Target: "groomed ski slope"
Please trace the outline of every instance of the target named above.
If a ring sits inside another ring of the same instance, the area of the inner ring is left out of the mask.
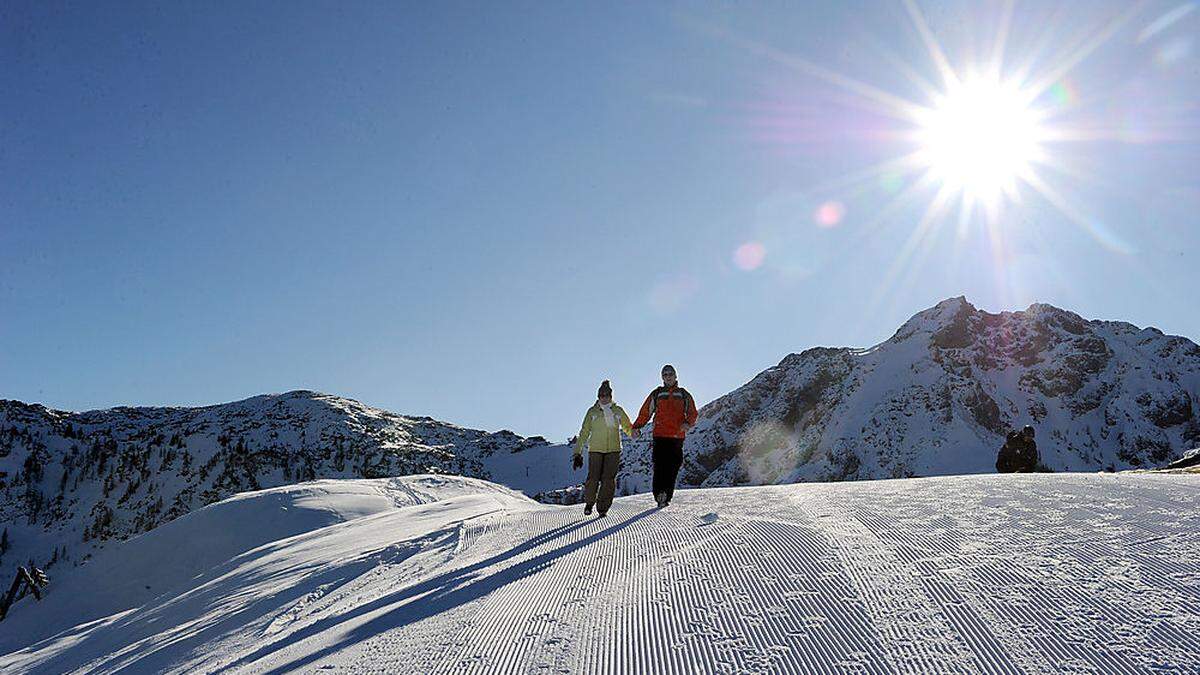
[[[618,499],[607,519],[583,518],[581,507],[544,506],[484,481],[430,476],[372,481],[322,481],[248,495],[188,515],[195,523],[162,528],[104,553],[93,564],[64,575],[55,593],[40,605],[24,600],[0,628],[0,672],[86,672],[669,673],[864,672],[1107,673],[1200,672],[1200,475],[1060,474],[959,477],[681,491],[668,509],[656,510],[646,494]],[[193,546],[188,528],[206,532],[217,521],[205,513],[218,506],[226,517],[264,523],[243,554],[175,575],[170,562],[155,566],[131,557]],[[137,608],[121,607],[120,599],[75,603],[122,565],[158,574]],[[278,509],[297,511],[313,529],[296,534]]]

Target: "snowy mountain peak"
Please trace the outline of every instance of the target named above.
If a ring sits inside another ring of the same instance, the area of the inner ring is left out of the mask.
[[[819,348],[790,355],[740,388],[704,407],[694,433],[688,439],[684,475],[693,484],[718,485],[897,477],[993,471],[996,452],[1009,429],[1033,424],[1044,461],[1054,470],[1102,470],[1161,465],[1200,442],[1200,347],[1188,339],[1120,322],[1086,320],[1072,312],[1039,302],[1022,311],[994,313],[979,310],[963,297],[955,297],[915,314],[888,340],[869,349]]]
[[[917,335],[931,335],[939,332],[948,326],[956,325],[966,320],[977,312],[976,308],[967,301],[965,297],[959,296],[941,301],[932,307],[917,313],[902,325],[889,341],[898,342],[910,339]]]
[[[1073,312],[1043,303],[1034,303],[1024,310],[993,313],[978,309],[963,296],[942,300],[931,308],[919,312],[903,324],[890,341],[897,342],[907,340],[919,335],[931,336],[935,345],[944,348],[964,347],[991,331],[1002,330],[1031,330],[1078,335],[1086,332],[1089,322]],[[1152,328],[1148,330],[1162,332]]]
[[[965,296],[955,296],[941,301],[932,307],[919,313],[917,316],[924,315],[935,315],[940,316],[953,317],[965,312],[974,312],[978,311],[974,305],[970,303]]]
[[[1143,330],[1126,323],[1095,321],[1088,321],[1073,312],[1043,303],[1033,303],[1026,310],[992,313],[978,309],[963,296],[942,300],[933,307],[919,312],[903,324],[888,342],[898,343],[916,339],[941,349],[960,349],[981,344],[994,351],[1011,353],[1030,346],[1024,342],[1031,339],[1038,343],[1032,346],[1035,351],[1041,350],[1046,343],[1067,340],[1087,334],[1097,327],[1109,325],[1119,332],[1137,332]],[[1150,333],[1162,335],[1157,329],[1147,328]]]

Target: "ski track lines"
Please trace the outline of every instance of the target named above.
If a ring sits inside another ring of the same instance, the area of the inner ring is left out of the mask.
[[[955,477],[926,480],[679,491],[671,507],[655,510],[646,494],[618,499],[606,519],[584,518],[581,507],[528,506],[485,512],[382,547],[345,568],[305,577],[308,589],[242,629],[214,639],[213,654],[196,653],[174,666],[210,672],[543,673],[691,675],[697,673],[1200,673],[1200,552],[1194,544],[1200,521],[1193,508],[1200,479],[1137,475],[1087,475]],[[703,524],[700,515],[719,512],[718,521]],[[99,664],[120,662],[120,649]]]
[[[830,519],[827,529],[836,543],[845,568],[862,596],[861,601],[871,616],[876,629],[882,633],[899,660],[890,670],[904,670],[910,672],[973,672],[1003,670],[989,662],[984,666],[963,639],[953,630],[947,618],[922,584],[913,560],[906,560],[852,513],[836,508],[813,506]]]
[[[1170,624],[1172,619],[1194,620],[1200,611],[1194,597],[1194,589],[1185,590],[1166,574],[1142,575],[1135,585],[1130,577],[1114,576],[1111,571],[1124,569],[1118,563],[1129,558],[1107,541],[1079,541],[1066,546],[1038,528],[1041,513],[1009,513],[1018,520],[1027,515],[1033,527],[1021,531],[988,556],[957,556],[966,574],[957,585],[970,589],[974,607],[997,630],[1008,636],[1037,636],[1024,646],[1006,638],[1007,647],[1019,656],[1022,669],[1034,672],[1084,672],[1129,673],[1165,668],[1175,672],[1198,672],[1196,663],[1200,649],[1196,636]],[[883,539],[894,542],[898,551],[906,548],[934,556],[944,556],[950,551],[938,550],[938,538],[930,537],[918,542],[910,541],[922,528],[887,523],[874,513],[903,514],[903,506],[897,504],[856,515]],[[1134,529],[1146,529],[1136,513],[1124,514],[1112,509],[1114,501],[1106,517],[1128,519]],[[1080,498],[1070,490],[1061,492],[1061,511],[1077,508]],[[1101,579],[1085,590],[1083,581]],[[987,531],[972,539],[987,542]],[[1055,522],[1049,532],[1054,535],[1061,523]],[[1156,563],[1170,560],[1152,557]],[[1176,532],[1163,537],[1175,539]],[[1178,520],[1164,517],[1159,522]]]
[[[863,659],[868,652],[879,662],[883,648],[873,636],[865,616],[844,602],[850,591],[847,584],[826,582],[837,577],[835,557],[824,538],[812,531],[779,523],[749,522],[699,527],[696,518],[679,511],[652,511],[620,505],[610,515],[627,519],[619,534],[606,533],[539,575],[495,592],[477,616],[466,643],[475,647],[456,662],[442,661],[440,670],[505,673],[525,672],[666,673],[720,672],[741,673],[789,671],[832,672],[851,670],[884,672]],[[514,625],[513,606],[527,608]],[[595,537],[578,530],[575,536]]]
[[[1196,575],[1195,560],[1172,561],[1142,549],[1164,542],[1184,542],[1184,533],[1145,518],[1160,514],[1144,502],[1116,499],[1097,505],[1108,518],[1129,518],[1128,526],[1115,531],[1130,542],[1082,541],[1068,545],[1053,540],[1067,525],[1066,511],[1091,510],[1077,505],[1089,488],[1085,481],[1061,485],[1038,496],[1035,507],[1015,512],[986,508],[967,480],[951,491],[876,490],[869,510],[854,495],[814,489],[708,526],[700,526],[687,491],[670,510],[648,511],[643,497],[619,500],[606,520],[582,521],[577,507],[539,511],[501,528],[495,518],[463,532],[459,545],[494,536],[500,540],[485,546],[490,554],[524,538],[568,527],[564,533],[481,570],[469,583],[483,584],[471,605],[428,626],[408,625],[355,644],[335,660],[342,669],[369,662],[374,669],[409,672],[516,673],[520,672],[669,673],[714,672],[1142,672],[1159,668],[1187,671],[1200,652],[1197,637],[1166,620],[1173,616],[1193,621],[1198,612],[1194,590],[1175,580]],[[706,493],[712,507],[737,503],[735,490]],[[986,501],[1014,508],[1014,494],[991,489]],[[442,636],[436,645],[416,638],[426,628]],[[416,642],[435,652],[426,660],[414,660]],[[1112,512],[1127,501],[1138,513]],[[1099,575],[1105,580],[1090,586],[1079,581]],[[1137,574],[1110,574],[1135,564]],[[1144,537],[1146,529],[1160,532],[1157,539]],[[388,651],[404,658],[380,660]]]
[[[433,602],[435,609],[380,622],[393,607],[378,609],[360,637],[293,665],[361,672],[450,673],[799,673],[1083,673],[1200,672],[1196,554],[1183,549],[1197,525],[1184,506],[1193,489],[1170,492],[1174,484],[1148,481],[1096,503],[1094,482],[1111,477],[1068,476],[1051,485],[1021,477],[998,485],[948,477],[917,491],[902,482],[832,486],[682,491],[668,510],[651,509],[645,495],[619,499],[606,519],[583,519],[580,507],[553,507],[479,520],[460,528],[452,572],[440,599],[421,595],[408,603]],[[1096,520],[1122,522],[1096,538],[1085,527]],[[721,512],[718,522],[701,526],[700,513]]]

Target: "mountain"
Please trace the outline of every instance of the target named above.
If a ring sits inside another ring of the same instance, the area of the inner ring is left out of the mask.
[[[452,476],[409,476],[392,479],[320,481],[238,495],[98,553],[90,564],[63,571],[43,601],[22,600],[0,629],[0,674],[375,672],[422,675],[434,673],[1199,673],[1200,553],[1195,545],[1200,516],[1194,507],[1200,476],[1141,473],[953,476],[923,479],[682,490],[668,508],[656,510],[648,494],[618,498],[606,518],[584,518],[580,508],[539,504],[500,486]]]
[[[286,394],[258,396],[234,403],[197,408],[118,408],[74,414],[14,401],[0,401],[0,524],[0,561],[6,570],[30,560],[43,567],[65,559],[76,564],[110,541],[128,538],[237,493],[322,478],[375,478],[418,473],[442,473],[493,479],[531,492],[560,486],[571,480],[565,450],[538,437],[523,438],[509,431],[491,433],[463,428],[426,417],[409,417],[373,408],[351,400],[309,391],[294,391]]]
[[[993,472],[996,454],[1008,430],[1033,424],[1043,461],[1054,471],[1097,471],[1160,466],[1200,443],[1200,347],[1190,340],[1122,322],[1085,320],[1074,313],[1039,303],[1023,311],[995,313],[979,311],[962,297],[949,299],[913,316],[889,340],[868,349],[818,347],[790,355],[740,388],[702,407],[697,425],[686,441],[683,478],[688,484],[708,486],[886,478]],[[645,448],[638,446],[628,465],[646,467]]]
[[[1008,429],[1033,424],[1044,463],[1055,471],[1093,471],[1160,466],[1200,443],[1200,347],[1187,339],[1119,322],[1088,320],[1042,303],[1019,312],[987,313],[955,297],[913,316],[887,341],[868,349],[821,347],[790,355],[743,386],[704,406],[685,447],[684,485],[715,486],[888,478],[993,472],[996,453]],[[508,432],[486,433],[422,417],[402,416],[331,395],[299,391],[202,408],[125,408],[72,414],[13,401],[0,401],[0,518],[9,532],[0,541],[0,562],[10,565],[32,559],[42,565],[66,558],[75,564],[111,539],[123,539],[236,493],[320,478],[372,478],[435,472],[493,480],[547,501],[576,502],[581,474],[570,471],[567,448]],[[623,450],[619,495],[649,490],[651,471],[646,436]]]

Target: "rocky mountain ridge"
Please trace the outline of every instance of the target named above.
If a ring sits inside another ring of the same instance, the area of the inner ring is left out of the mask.
[[[978,310],[962,297],[949,299],[913,316],[887,341],[868,349],[818,347],[790,355],[743,386],[703,407],[696,428],[686,440],[684,477],[688,483],[707,486],[923,476],[994,471],[995,456],[1007,430],[1030,424],[1038,431],[1038,446],[1045,463],[1055,471],[1099,471],[1160,466],[1200,443],[1200,347],[1188,339],[1121,322],[1086,320],[1071,312],[1040,303],[1018,312],[991,313]]]
[[[308,391],[281,394],[256,396],[239,402],[196,408],[121,407],[77,414],[9,400],[0,401],[0,562],[15,564],[31,561],[44,566],[65,559],[78,563],[107,541],[137,535],[183,514],[241,492],[324,478],[374,478],[421,473],[443,473],[514,482],[513,476],[555,449],[541,437],[523,438],[509,431],[493,433],[467,429],[428,418],[399,415],[335,396]]]

